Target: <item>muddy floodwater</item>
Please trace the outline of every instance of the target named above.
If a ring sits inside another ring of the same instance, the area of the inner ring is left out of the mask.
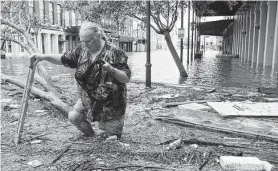
[[[265,86],[278,87],[278,77],[277,73],[273,74],[270,70],[259,69],[248,64],[243,64],[238,58],[220,58],[214,56],[219,52],[215,51],[207,51],[202,59],[195,59],[187,65],[186,58],[186,49],[184,52],[184,65],[189,76],[186,80],[179,77],[179,72],[169,51],[155,51],[151,52],[152,74],[152,81],[154,82],[178,84],[185,83],[183,82],[190,83],[207,84],[228,87],[252,87]],[[27,58],[9,58],[1,60],[1,72],[5,74],[19,76],[27,76],[29,61]],[[145,75],[146,52],[134,52],[132,53],[128,53],[129,58],[128,62],[132,70],[132,79],[144,81],[146,73]],[[72,69],[67,68],[46,63],[47,70],[53,75],[69,73],[74,73]]]

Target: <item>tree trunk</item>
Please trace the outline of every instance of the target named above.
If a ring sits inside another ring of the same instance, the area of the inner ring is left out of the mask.
[[[176,64],[179,70],[180,74],[180,76],[184,77],[188,77],[188,75],[184,68],[184,67],[181,61],[180,60],[176,50],[171,39],[170,35],[168,31],[166,31],[163,33],[168,47]]]
[[[71,107],[67,104],[65,103],[59,98],[51,92],[45,92],[37,88],[33,87],[31,89],[31,93],[35,95],[45,99],[49,101],[55,107],[61,111],[62,111],[64,116],[68,116],[67,115]],[[17,86],[24,89],[25,85],[19,78],[13,78],[13,77],[2,74],[1,75],[1,80],[4,80],[2,81],[7,82]]]
[[[1,50],[4,50],[4,46],[6,42],[6,41],[5,39],[2,43],[1,48]]]

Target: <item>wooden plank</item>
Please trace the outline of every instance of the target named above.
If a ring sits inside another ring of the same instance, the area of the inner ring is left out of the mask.
[[[172,107],[185,104],[195,103],[199,103],[214,102],[218,102],[222,101],[217,99],[213,99],[211,100],[202,100],[190,101],[176,102],[167,103],[163,104],[163,107],[170,107],[171,106]]]
[[[261,103],[233,102],[207,102],[207,104],[220,114],[222,116],[250,116],[255,117],[253,116],[260,117],[278,117],[278,103]]]
[[[238,136],[249,138],[258,139],[262,139],[264,140],[273,142],[278,143],[278,137],[276,136],[267,135],[263,134],[256,133],[244,131],[231,129],[227,128],[213,126],[207,125],[202,124],[190,121],[181,120],[176,118],[170,117],[164,117],[160,116],[162,117],[156,117],[155,120],[161,120],[165,122],[171,123],[183,126],[192,127],[198,129],[200,129],[212,131],[216,132],[229,134],[233,135]]]
[[[22,101],[22,107],[21,112],[20,119],[18,123],[18,126],[16,136],[14,140],[17,145],[20,141],[22,134],[24,123],[26,117],[28,106],[29,99],[30,95],[31,88],[34,80],[34,76],[36,68],[37,62],[35,62],[34,65],[29,67],[29,71],[26,83],[26,87],[25,87],[23,96]]]
[[[184,109],[197,110],[212,109],[210,107],[202,104],[196,103],[192,103],[188,104],[180,105],[177,107],[180,109]]]

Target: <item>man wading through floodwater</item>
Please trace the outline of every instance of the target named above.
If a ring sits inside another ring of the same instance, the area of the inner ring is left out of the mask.
[[[120,48],[113,45],[108,42],[103,29],[96,24],[91,22],[82,23],[79,33],[81,43],[77,45],[74,49],[61,55],[47,54],[31,54],[31,66],[36,61],[40,61],[44,60],[55,64],[62,65],[76,69],[75,78],[78,84],[78,91],[80,95],[80,98],[74,106],[72,111],[69,112],[68,117],[69,121],[86,136],[94,136],[95,134],[90,123],[87,119],[87,114],[92,115],[93,117],[93,121],[98,121],[100,129],[104,130],[107,137],[115,135],[119,138],[121,137],[124,124],[124,120],[126,107],[126,92],[127,94],[126,83],[130,81],[131,72],[127,62],[128,57]]]

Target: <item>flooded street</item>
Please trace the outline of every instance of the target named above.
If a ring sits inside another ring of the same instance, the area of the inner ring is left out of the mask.
[[[186,58],[186,49],[184,52],[184,65],[189,76],[185,83],[195,83],[215,85],[227,87],[248,87],[269,86],[276,87],[278,84],[278,75],[274,76],[268,71],[259,70],[248,65],[242,64],[239,59],[233,58],[218,58],[214,56],[219,52],[215,51],[206,51],[205,56],[201,59],[197,59],[187,65]],[[151,51],[152,75],[152,81],[156,82],[178,84],[182,83],[186,80],[179,78],[179,72],[169,51]],[[1,72],[8,75],[25,76],[28,70],[29,60],[25,58],[10,58],[1,60]],[[134,52],[132,53],[128,53],[129,58],[128,62],[132,71],[132,79],[144,81],[146,73],[145,75],[146,52]],[[72,69],[60,66],[56,66],[46,62],[45,64],[47,69],[50,73],[52,75],[64,74],[70,72],[75,72]]]

